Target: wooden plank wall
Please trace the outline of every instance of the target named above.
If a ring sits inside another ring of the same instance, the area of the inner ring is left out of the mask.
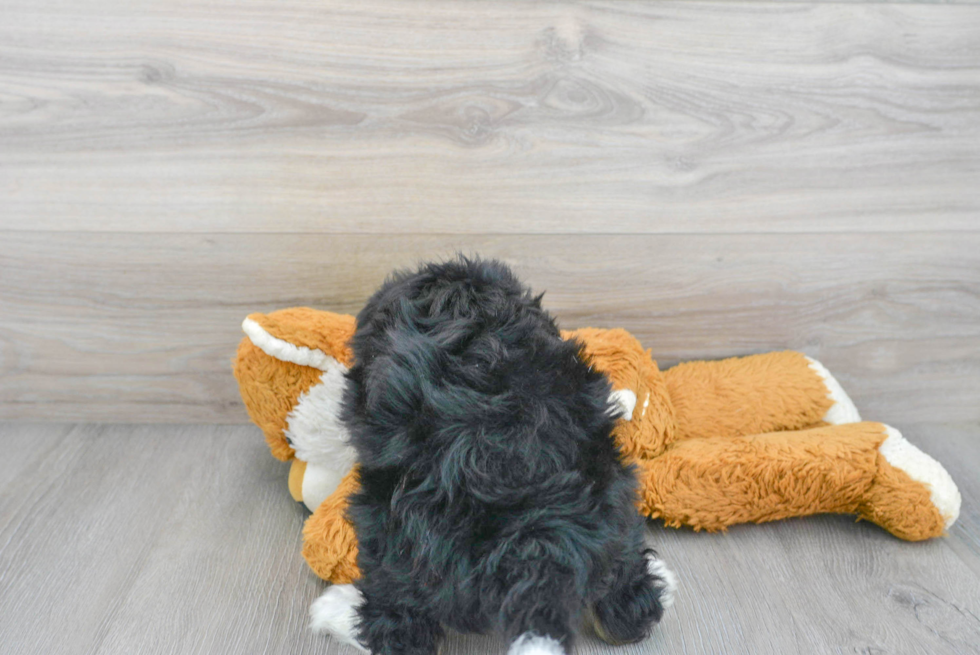
[[[629,2],[382,2],[99,0],[0,0],[0,418],[109,421],[244,422],[229,364],[245,313],[301,304],[354,313],[389,269],[460,251],[504,258],[538,289],[565,326],[624,326],[638,335],[662,363],[796,347],[821,360],[838,375],[866,416],[891,422],[980,419],[980,6],[905,3]]]

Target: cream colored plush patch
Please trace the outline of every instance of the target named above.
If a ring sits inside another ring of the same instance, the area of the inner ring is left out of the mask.
[[[311,464],[326,466],[346,472],[353,464],[356,455],[350,443],[350,435],[340,418],[343,396],[345,367],[335,360],[321,376],[320,383],[312,386],[300,396],[295,406],[288,415],[285,433],[296,453],[296,457]]]
[[[292,411],[287,415],[287,425],[284,433],[295,451],[295,457],[308,463],[302,482],[303,503],[313,511],[335,490],[343,477],[352,467],[356,459],[356,451],[350,444],[350,435],[340,418],[341,406],[347,368],[332,358],[328,358],[319,384],[314,385],[301,395]]]
[[[344,470],[318,465],[311,465],[305,468],[302,484],[302,501],[310,511],[315,511],[337,488],[350,468]]]
[[[632,420],[633,414],[637,400],[636,394],[632,391],[628,389],[622,389],[611,392],[608,400],[617,408],[618,416],[623,419],[628,421]]]
[[[834,425],[860,422],[861,420],[858,410],[841,385],[820,362],[807,356],[809,367],[819,375],[828,390],[828,396],[834,403],[827,411],[822,420],[826,423]]]

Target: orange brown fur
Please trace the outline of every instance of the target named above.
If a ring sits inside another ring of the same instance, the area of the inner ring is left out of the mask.
[[[697,530],[716,531],[737,523],[769,521],[818,513],[855,513],[875,479],[878,471],[877,450],[886,437],[883,427],[875,423],[858,423],[805,430],[744,436],[689,439],[677,442],[660,457],[640,462],[642,497],[640,511],[673,527],[688,525]]]
[[[881,453],[876,453],[878,467],[875,482],[868,491],[863,501],[856,511],[860,517],[881,526],[885,526],[895,536],[910,541],[921,541],[944,534],[944,519],[930,498],[930,491],[923,485],[911,479],[907,473],[890,465]]]
[[[337,584],[347,584],[361,576],[356,564],[357,542],[353,526],[346,518],[349,497],[359,489],[356,466],[346,475],[332,495],[326,499],[306,521],[303,531],[303,546],[302,553],[308,564],[319,577]]]
[[[273,456],[283,461],[291,459],[295,455],[285,436],[288,416],[297,403],[300,396],[320,380],[323,371],[313,368],[279,360],[257,348],[247,336],[240,343],[233,368],[242,399],[252,421],[262,429]],[[254,313],[246,317],[255,321],[272,336],[297,346],[320,350],[348,367],[353,363],[353,354],[349,346],[355,327],[355,318],[351,316],[300,307],[275,311],[269,314]]]
[[[716,361],[682,363],[666,371],[665,375],[676,418],[676,438],[683,439],[757,434],[785,430],[798,430],[820,425],[822,418],[832,404],[822,381],[809,366],[806,357],[798,352],[784,351]],[[733,407],[742,408],[739,412],[731,411]]]
[[[613,388],[634,390],[637,398],[637,404],[631,421],[619,421],[613,434],[624,455],[632,459],[655,457],[662,452],[666,444],[674,440],[675,423],[673,406],[664,378],[651,356],[632,335],[622,329],[607,330],[591,328],[561,332],[564,339],[574,338],[584,344],[586,356],[595,368],[607,375],[613,384]]]
[[[268,314],[255,313],[248,316],[273,336],[296,346],[319,350],[333,357],[349,368],[353,362],[353,353],[349,344],[355,330],[355,320],[353,316],[320,311],[305,307],[300,307],[274,311]]]
[[[273,456],[283,461],[291,459],[295,453],[286,440],[284,432],[287,426],[287,418],[301,395],[320,380],[322,372],[317,369],[275,359],[253,345],[247,337],[240,343],[234,369],[234,375],[238,381],[241,396],[251,419],[263,432]]]

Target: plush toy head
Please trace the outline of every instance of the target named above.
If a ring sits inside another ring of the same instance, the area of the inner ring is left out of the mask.
[[[265,314],[256,313],[248,316],[242,326],[247,336],[241,341],[234,364],[234,373],[250,418],[262,429],[273,456],[283,461],[292,461],[289,483],[292,496],[314,510],[333,492],[354,463],[354,451],[347,443],[347,433],[338,418],[345,374],[353,358],[349,345],[356,324],[353,316],[302,308],[292,308]]]

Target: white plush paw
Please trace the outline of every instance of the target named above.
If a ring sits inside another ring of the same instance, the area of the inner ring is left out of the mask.
[[[508,651],[508,655],[564,655],[565,652],[560,643],[551,637],[538,635],[532,632],[527,632],[518,637],[511,645]]]
[[[614,405],[616,409],[616,415],[628,421],[632,420],[633,412],[637,402],[636,394],[632,390],[626,389],[620,389],[610,393],[609,400],[610,404]]]
[[[331,585],[310,607],[311,629],[315,632],[327,632],[341,642],[351,645],[366,653],[370,652],[357,641],[355,634],[355,628],[357,616],[357,608],[363,603],[363,595],[351,584]]]
[[[820,362],[809,357],[805,357],[809,363],[809,367],[819,375],[827,389],[829,398],[833,401],[833,405],[828,410],[822,420],[829,424],[842,424],[860,422],[861,418],[855,406],[840,384]]]
[[[677,580],[676,576],[665,564],[662,560],[648,553],[647,558],[647,566],[648,572],[656,578],[655,586],[661,593],[660,602],[664,609],[668,608],[673,604],[675,595],[677,588]]]
[[[898,430],[886,425],[885,430],[888,436],[878,450],[891,465],[902,470],[912,479],[925,485],[930,491],[930,499],[944,519],[944,526],[947,530],[958,518],[961,505],[961,497],[957,487],[948,473],[941,464],[906,440]]]

